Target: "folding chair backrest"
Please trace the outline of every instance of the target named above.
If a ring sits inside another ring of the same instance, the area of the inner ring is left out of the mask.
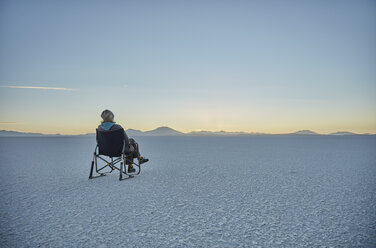
[[[120,129],[112,131],[99,131],[97,128],[96,133],[97,142],[99,150],[99,155],[103,155],[111,157],[120,157],[122,153],[123,149],[124,141],[124,129]]]

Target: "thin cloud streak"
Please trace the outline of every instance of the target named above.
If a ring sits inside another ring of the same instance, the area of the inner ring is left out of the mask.
[[[0,87],[5,88],[23,89],[33,89],[46,90],[50,90],[67,91],[75,91],[78,89],[68,88],[51,87],[37,86],[0,86]]]
[[[18,124],[21,122],[1,122],[0,120],[0,124]]]

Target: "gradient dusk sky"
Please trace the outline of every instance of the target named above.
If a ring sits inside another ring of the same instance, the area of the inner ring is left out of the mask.
[[[149,130],[161,126],[168,126],[181,131],[213,130],[284,133],[305,129],[326,133],[345,130],[360,133],[376,133],[376,1],[326,1],[243,1],[239,0],[193,1],[174,0],[170,1],[67,1],[1,0],[0,5],[0,115],[0,129],[35,132],[73,134],[93,132],[100,121],[100,112],[106,108],[113,110],[117,122],[127,128]]]

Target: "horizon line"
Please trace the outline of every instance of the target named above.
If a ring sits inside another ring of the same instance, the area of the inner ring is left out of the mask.
[[[311,135],[331,135],[339,133],[348,133],[354,135],[376,135],[376,133],[357,133],[349,131],[336,131],[328,133],[320,133],[307,129],[303,129],[296,131],[285,133],[270,133],[258,132],[236,131],[227,131],[223,130],[217,131],[210,131],[206,130],[194,131],[182,132],[172,128],[165,126],[161,126],[151,130],[143,131],[131,128],[125,129],[123,130],[127,131],[131,130],[133,131],[140,132],[143,134],[149,132],[154,131],[160,128],[168,128],[181,134],[176,134],[164,135],[167,136],[172,136],[187,135],[192,134],[196,136],[221,136],[217,133],[225,133],[230,134],[227,136],[231,136],[231,134],[235,134],[235,136],[248,135],[286,135],[290,134]],[[74,134],[49,133],[33,132],[23,131],[19,131],[0,129],[0,131],[12,132],[28,134],[54,135],[69,136],[90,135],[95,134],[94,132]],[[208,134],[199,135],[200,132],[207,132]],[[305,134],[303,132],[309,132]]]

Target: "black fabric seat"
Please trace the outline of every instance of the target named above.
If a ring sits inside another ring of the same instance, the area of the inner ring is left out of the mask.
[[[124,129],[120,129],[112,131],[99,131],[97,128],[96,132],[96,136],[98,147],[98,154],[100,155],[104,155],[112,158],[113,157],[120,157],[124,151]]]

